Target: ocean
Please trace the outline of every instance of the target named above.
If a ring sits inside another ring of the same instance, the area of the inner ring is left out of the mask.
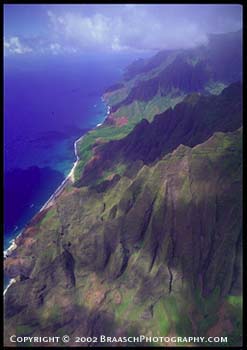
[[[75,160],[74,147],[74,141],[91,129],[103,121],[106,115],[107,107],[100,98],[108,86],[117,82],[121,79],[124,67],[137,57],[132,54],[105,54],[95,55],[89,53],[82,56],[49,56],[20,55],[4,58],[4,249],[8,248],[12,239],[17,236],[28,222],[40,209],[69,173]]]

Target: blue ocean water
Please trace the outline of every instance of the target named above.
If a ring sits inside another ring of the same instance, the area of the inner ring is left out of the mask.
[[[110,85],[120,80],[123,68],[133,60],[134,56],[129,54],[121,55],[98,55],[86,54],[82,56],[31,56],[5,57],[4,62],[4,232],[4,245],[6,250],[12,240],[42,206],[60,184],[69,172],[75,160],[73,144],[75,140],[104,119],[106,114],[106,106],[101,100],[102,93]]]

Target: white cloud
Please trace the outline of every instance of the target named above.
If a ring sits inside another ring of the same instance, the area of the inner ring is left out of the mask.
[[[20,37],[14,36],[16,37],[4,38],[4,55],[6,56],[10,54],[22,54],[31,53],[48,54],[57,55],[63,53],[75,54],[79,51],[76,46],[68,45],[61,45],[63,44],[52,40],[43,40],[42,38],[22,39],[18,38]]]
[[[49,47],[53,55],[54,53],[55,55],[59,53],[60,51],[61,53],[61,45],[57,43],[51,43]]]
[[[169,5],[147,5],[127,4],[125,5],[112,5],[96,6],[92,5],[70,6],[63,8],[52,6],[47,12],[47,22],[44,21],[44,31],[36,37],[22,38],[14,36],[4,42],[5,53],[21,54],[31,52],[45,54],[52,54],[85,52],[86,50],[99,51],[117,51],[130,50],[137,51],[188,48],[207,43],[207,33],[214,32],[228,31],[238,27],[240,23],[238,17],[231,17],[228,7],[222,12],[221,8],[197,6]]]
[[[4,37],[4,52],[5,54],[10,53],[19,54],[23,54],[27,53],[32,52],[32,48],[22,43],[21,42],[19,38],[20,37],[14,36],[14,37],[10,37],[7,41]]]
[[[83,12],[77,13],[68,12],[61,15],[52,11],[48,11],[50,22],[54,37],[58,41],[60,40],[65,45],[71,45],[79,48],[106,49],[116,51],[131,49],[138,50],[153,50],[165,48],[175,48],[192,47],[207,41],[207,36],[200,30],[199,26],[184,20],[177,28],[173,26],[172,19],[167,16],[166,18],[158,17],[149,12],[147,8],[134,6],[124,6],[122,11],[117,15],[96,13],[90,16],[86,16]]]

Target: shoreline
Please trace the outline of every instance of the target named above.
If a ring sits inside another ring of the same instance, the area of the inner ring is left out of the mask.
[[[16,279],[15,278],[11,278],[13,279],[10,279],[10,281],[4,290],[3,295],[4,297],[6,293],[9,288],[12,284],[16,283]]]
[[[66,186],[69,181],[71,180],[73,184],[74,180],[74,172],[77,165],[80,159],[78,155],[77,148],[76,146],[78,142],[82,140],[83,138],[87,133],[77,139],[74,143],[74,153],[76,157],[76,160],[73,165],[68,175],[67,176],[60,185],[54,192],[42,207],[39,211],[40,212],[45,209],[49,208],[53,203],[53,200],[57,198]],[[90,130],[90,131],[95,129],[98,127],[102,126],[105,120],[110,113],[110,109],[111,109],[110,105],[107,105],[107,112],[105,117],[102,123],[98,123],[95,127]],[[105,102],[105,101],[103,97],[101,99],[104,104]]]
[[[76,159],[69,173],[66,177],[58,187],[52,194],[37,213],[34,216],[53,205],[55,200],[61,193],[66,187],[71,180],[72,184],[74,181],[74,172],[77,165],[80,159],[78,155],[77,148],[76,146],[79,141],[83,139],[83,138],[87,133],[86,131],[86,133],[74,141],[74,153],[76,157]],[[4,259],[8,257],[13,251],[17,249],[16,239],[21,236],[24,230],[25,230],[25,226],[14,239],[13,238],[10,242],[10,246],[3,252],[4,258]],[[107,105],[107,111],[106,115],[103,120],[102,123],[98,123],[95,127],[93,127],[90,131],[95,129],[103,125],[105,120],[110,113],[111,106]],[[4,290],[3,295],[5,295],[8,289],[12,284],[16,282],[16,279],[12,278]],[[103,103],[107,103],[106,102],[102,95],[101,99]]]
[[[58,187],[52,194],[40,209],[34,216],[53,205],[55,200],[61,193],[71,179],[71,177],[73,182],[74,171],[77,164],[79,160],[78,153],[77,155],[76,143],[81,140],[84,136],[83,134],[81,137],[77,139],[74,143],[74,151],[76,156],[76,160],[73,165],[69,173],[66,177]],[[25,228],[26,227],[24,227],[15,238],[13,238],[10,242],[10,246],[3,252],[4,254],[4,258],[6,258],[18,247],[16,243],[16,239],[21,236]]]
[[[76,157],[76,161],[74,162],[72,167],[69,173],[59,186],[53,193],[41,208],[39,211],[40,212],[50,207],[53,203],[53,202],[60,194],[66,186],[70,180],[73,182],[74,182],[74,172],[79,160],[79,157],[77,151],[76,144],[81,140],[82,140],[85,135],[82,135],[81,137],[74,141],[74,152]]]

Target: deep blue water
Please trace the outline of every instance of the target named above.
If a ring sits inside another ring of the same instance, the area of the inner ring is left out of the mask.
[[[105,118],[106,107],[100,99],[105,88],[121,79],[122,69],[134,59],[134,55],[92,55],[88,54],[83,56],[61,56],[39,57],[29,56],[8,57],[4,59],[4,231],[4,244],[6,248],[13,237],[15,237],[41,207],[59,185],[69,172],[75,160],[73,142],[89,129],[94,127]]]

